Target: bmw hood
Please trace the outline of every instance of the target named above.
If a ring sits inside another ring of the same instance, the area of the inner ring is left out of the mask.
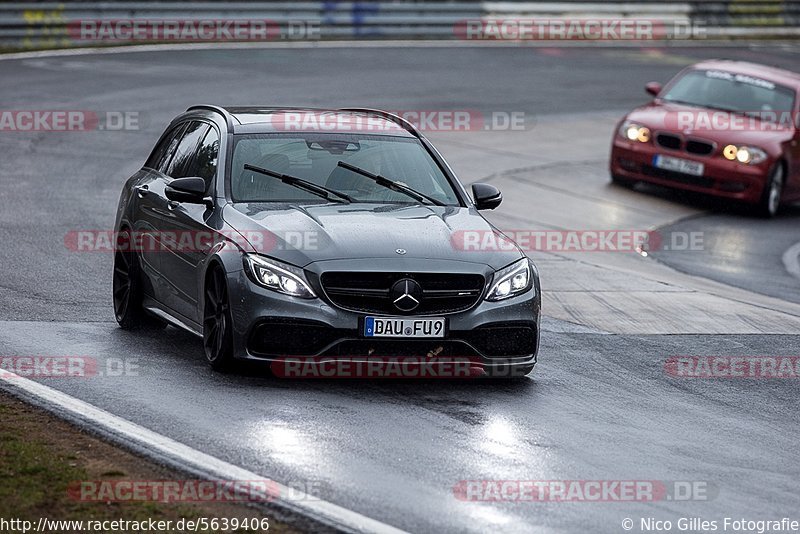
[[[522,257],[523,253],[471,207],[352,203],[338,204],[304,205],[276,203],[237,203],[226,205],[222,215],[225,221],[241,234],[259,253],[302,267],[318,261],[341,260],[380,259],[383,265],[387,259],[449,261],[472,263],[499,269]]]
[[[793,130],[788,126],[786,116],[777,113],[775,123],[763,121],[756,117],[750,117],[729,112],[662,101],[653,103],[634,109],[622,120],[636,123],[649,128],[654,132],[671,132],[710,140],[722,145],[730,143],[737,144],[745,144],[766,147],[789,141],[793,135]],[[789,123],[795,114],[789,114]]]

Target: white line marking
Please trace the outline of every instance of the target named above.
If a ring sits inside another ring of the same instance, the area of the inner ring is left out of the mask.
[[[785,267],[788,272],[795,277],[800,278],[800,243],[796,243],[784,252],[782,259]]]
[[[318,48],[329,49],[352,48],[436,48],[499,47],[542,46],[538,42],[498,41],[434,40],[407,41],[399,40],[382,40],[380,41],[309,41],[287,42],[254,42],[151,44],[91,47],[17,52],[0,54],[0,60],[30,59],[67,56],[98,55],[108,55],[132,53],[230,49],[236,50],[245,49],[259,50],[270,49],[311,49]],[[593,42],[594,46],[601,42]]]
[[[57,390],[10,372],[2,372],[0,376],[0,381],[39,399],[110,433],[121,441],[134,442],[150,451],[175,459],[188,468],[203,473],[207,479],[236,480],[268,480],[264,477],[201,452]],[[275,482],[279,495],[272,501],[279,506],[332,527],[349,531],[401,534],[405,532],[389,525]],[[291,501],[282,497],[292,495]]]

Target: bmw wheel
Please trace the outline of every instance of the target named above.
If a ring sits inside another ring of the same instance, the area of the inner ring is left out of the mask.
[[[760,202],[758,208],[758,213],[763,217],[770,218],[776,215],[780,207],[784,182],[784,166],[779,162],[774,168],[766,185]]]

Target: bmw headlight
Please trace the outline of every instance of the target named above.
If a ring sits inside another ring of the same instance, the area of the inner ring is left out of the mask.
[[[302,269],[273,259],[269,259],[252,254],[245,254],[245,263],[253,281],[266,288],[295,297],[304,298],[316,298],[315,294],[306,280]]]
[[[619,135],[630,141],[636,141],[646,143],[650,141],[651,133],[649,128],[630,122],[623,123],[618,132]]]
[[[757,147],[749,146],[744,146],[728,145],[724,147],[722,154],[725,158],[732,161],[737,161],[744,164],[758,164],[767,159],[767,154],[764,150]]]
[[[528,258],[522,258],[522,259],[506,267],[495,272],[492,285],[485,299],[493,302],[519,295],[529,290],[532,286],[532,270]]]

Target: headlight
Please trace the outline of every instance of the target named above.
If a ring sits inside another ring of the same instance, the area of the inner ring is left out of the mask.
[[[493,283],[486,297],[486,300],[493,301],[497,301],[512,297],[523,293],[529,290],[532,286],[532,274],[530,264],[527,258],[522,259],[494,273]]]
[[[747,164],[758,164],[767,159],[767,153],[763,150],[757,147],[749,146],[744,146],[728,145],[724,147],[722,154],[725,158],[732,161],[736,160],[740,163]]]
[[[266,288],[289,295],[302,298],[316,298],[315,294],[305,279],[302,269],[285,263],[251,254],[245,254],[245,264],[254,282]]]
[[[644,143],[649,142],[651,134],[649,128],[630,122],[625,122],[620,128],[618,134],[630,141],[638,141]]]

